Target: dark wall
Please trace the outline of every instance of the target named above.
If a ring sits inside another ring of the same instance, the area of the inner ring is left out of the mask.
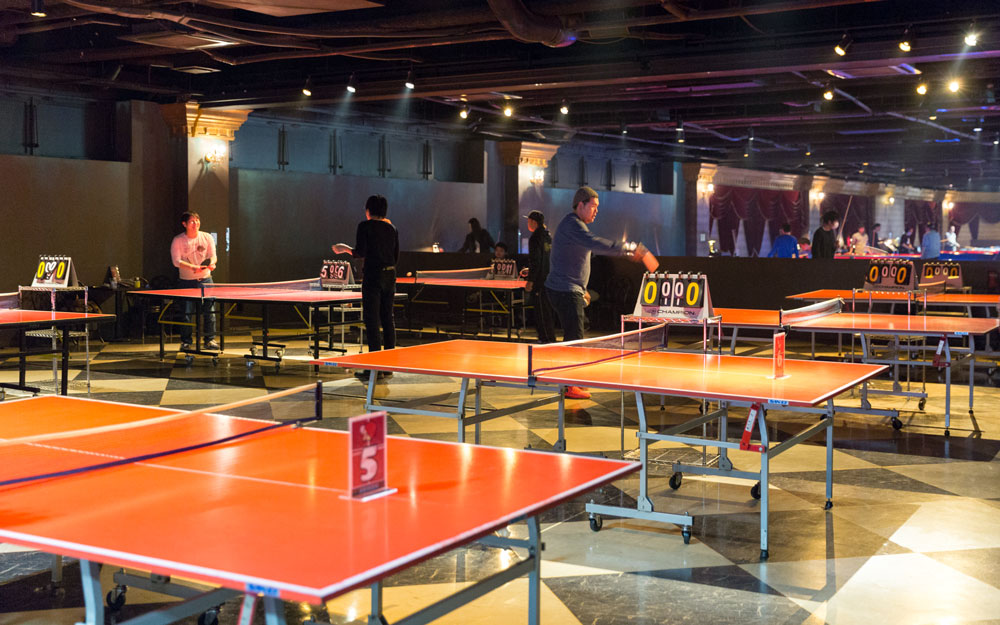
[[[429,250],[436,241],[446,250],[457,250],[468,232],[468,218],[476,217],[485,224],[486,212],[485,184],[451,183],[303,173],[234,169],[231,174],[230,221],[232,230],[230,279],[234,281],[269,281],[293,279],[318,275],[321,261],[332,256],[331,244],[341,242],[354,246],[357,224],[365,219],[364,204],[370,194],[383,194],[388,199],[388,216],[399,232],[401,250]]]

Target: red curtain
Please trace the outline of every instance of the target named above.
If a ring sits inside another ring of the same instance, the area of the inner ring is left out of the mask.
[[[717,222],[720,248],[722,252],[731,254],[735,252],[738,233],[742,226],[749,256],[760,256],[765,228],[769,231],[771,243],[778,234],[780,226],[787,222],[792,226],[792,234],[797,237],[804,235],[808,225],[808,205],[805,194],[799,191],[789,191],[758,189],[718,185],[710,199],[709,205],[710,227]]]
[[[821,203],[820,210],[821,214],[834,209],[840,217],[841,236],[845,242],[863,225],[870,234],[874,221],[873,198],[868,196],[856,196],[841,194],[826,194]]]
[[[968,224],[972,241],[977,240],[980,221],[992,224],[1000,222],[1000,205],[994,204],[961,202],[955,204],[950,213],[950,224],[956,225],[956,232],[960,232],[962,226]]]
[[[932,201],[914,200],[906,199],[904,205],[904,231],[915,227],[915,234],[916,244],[919,244],[923,235],[926,231],[926,225],[932,222],[936,224],[939,219],[940,212],[939,203]]]

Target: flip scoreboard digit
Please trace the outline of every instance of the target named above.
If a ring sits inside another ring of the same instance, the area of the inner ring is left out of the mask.
[[[71,257],[60,255],[40,255],[39,260],[31,287],[63,287],[76,286],[78,281],[75,269]]]
[[[882,291],[902,291],[913,290],[915,281],[913,260],[874,259],[870,262],[865,278],[864,289]]]
[[[350,261],[338,260],[324,260],[321,268],[320,275],[322,286],[345,285],[354,283],[354,279],[352,267]]]
[[[643,317],[695,321],[703,320],[712,316],[711,299],[706,275],[697,273],[690,274],[670,273],[646,273],[643,278],[633,315],[637,317]]]
[[[920,289],[942,291],[950,289],[960,290],[964,287],[961,264],[955,262],[939,261],[928,261],[923,263],[919,285]]]
[[[512,259],[493,259],[491,266],[491,274],[494,279],[515,279],[517,275],[517,269],[516,260]]]

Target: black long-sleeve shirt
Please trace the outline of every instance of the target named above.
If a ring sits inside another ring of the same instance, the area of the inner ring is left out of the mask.
[[[529,241],[528,275],[525,280],[533,283],[533,292],[539,292],[544,284],[549,272],[549,260],[552,244],[552,239],[550,233],[544,226],[540,226],[531,234]]]
[[[812,258],[834,258],[837,246],[836,241],[836,233],[832,230],[825,230],[821,227],[814,232],[811,247]]]

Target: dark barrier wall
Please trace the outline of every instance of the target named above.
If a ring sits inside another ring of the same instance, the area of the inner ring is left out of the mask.
[[[357,224],[365,219],[364,203],[371,194],[384,194],[388,202],[388,216],[399,232],[401,250],[429,250],[436,241],[446,250],[458,250],[469,230],[468,219],[473,216],[486,223],[486,186],[482,184],[394,180],[355,176],[333,176],[321,174],[238,169],[232,171],[230,204],[231,216],[231,280],[238,282],[272,281],[318,276],[321,260],[332,257],[331,244],[341,242],[354,246]]]

